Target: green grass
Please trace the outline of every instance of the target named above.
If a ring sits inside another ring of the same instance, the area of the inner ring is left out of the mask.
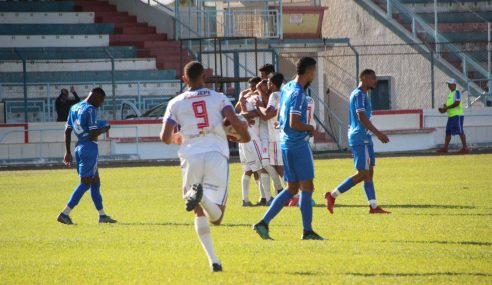
[[[369,215],[363,190],[360,185],[338,199],[334,216],[321,206],[323,192],[332,189],[353,171],[351,159],[316,160],[315,198],[318,204],[314,211],[313,228],[328,241],[300,241],[302,223],[298,208],[285,208],[271,224],[271,234],[276,241],[262,241],[251,229],[251,225],[260,219],[267,208],[241,208],[240,164],[231,164],[230,193],[223,226],[211,228],[217,252],[223,263],[225,272],[218,274],[209,273],[208,262],[195,234],[192,214],[185,212],[180,196],[181,178],[179,167],[104,168],[100,170],[103,195],[107,212],[121,222],[114,225],[98,225],[96,212],[88,193],[72,214],[76,226],[64,226],[55,221],[57,214],[63,208],[78,180],[74,170],[0,171],[0,284],[7,284],[237,284],[492,284],[492,213],[491,176],[492,155],[462,156],[386,158],[378,159],[375,179],[378,202],[394,213],[388,216]],[[257,190],[252,188],[252,199],[257,199]]]

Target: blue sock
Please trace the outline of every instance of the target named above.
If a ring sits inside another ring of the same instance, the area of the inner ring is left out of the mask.
[[[274,198],[271,205],[265,214],[262,220],[267,224],[269,224],[272,219],[279,213],[286,204],[292,197],[293,195],[286,189],[283,190],[283,191]]]
[[[67,205],[69,207],[72,209],[78,204],[84,194],[89,188],[91,186],[81,183],[75,188],[75,189],[72,194]]]
[[[300,197],[300,203],[299,201],[301,213],[302,215],[303,227],[305,231],[312,231],[312,225],[311,227],[312,219],[312,192],[301,192]]]
[[[351,177],[348,177],[344,182],[340,184],[337,188],[341,194],[347,191],[353,187],[355,185]]]
[[[373,182],[371,181],[369,182],[364,182],[364,190],[366,194],[368,201],[371,200],[376,200],[376,195]]]
[[[103,209],[102,197],[100,193],[100,183],[99,181],[97,182],[92,184],[90,188],[91,193],[91,197],[95,206],[98,211]]]

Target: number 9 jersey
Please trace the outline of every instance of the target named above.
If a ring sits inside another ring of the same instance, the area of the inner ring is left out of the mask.
[[[183,137],[183,141],[178,152],[179,158],[186,158],[196,154],[205,153],[215,151],[219,152],[227,158],[229,158],[229,150],[228,143],[223,126],[223,111],[227,108],[234,110],[232,105],[229,100],[225,95],[206,88],[191,89],[177,96],[170,101],[167,107],[163,120],[164,123],[170,123],[178,126]]]

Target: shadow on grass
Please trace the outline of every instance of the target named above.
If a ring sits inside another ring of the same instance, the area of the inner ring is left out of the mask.
[[[477,208],[473,206],[457,205],[443,205],[421,204],[399,204],[393,205],[394,204],[390,205],[380,205],[383,207],[387,207],[388,209],[401,208],[425,209],[474,209]],[[341,204],[337,204],[336,203],[335,208],[368,208],[368,205],[355,205]],[[327,206],[323,204],[318,204],[314,206],[316,207],[320,207],[324,208]]]
[[[418,273],[355,273],[349,272],[344,275],[363,277],[407,277],[430,276],[484,276],[489,277],[487,276],[492,276],[492,274],[483,273],[477,272],[440,272]]]
[[[161,222],[163,223],[155,222],[120,222],[116,225],[129,226],[188,226],[194,226],[194,223],[185,223],[165,222]]]
[[[492,242],[472,241],[450,241],[442,240],[444,241],[434,240],[428,240],[430,241],[424,240],[419,241],[411,240],[373,240],[370,242],[391,243],[405,243],[426,244],[439,244],[460,245],[467,245],[488,246],[492,246]],[[361,240],[348,240],[351,242],[355,241],[360,242],[364,242]]]

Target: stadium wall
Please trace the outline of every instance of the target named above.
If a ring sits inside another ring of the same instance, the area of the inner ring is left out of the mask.
[[[391,91],[390,108],[395,110],[402,109],[428,109],[432,107],[431,102],[431,65],[429,55],[420,53],[408,43],[379,21],[370,13],[354,1],[340,0],[324,0],[322,5],[326,7],[322,28],[323,37],[330,38],[348,37],[360,54],[360,70],[367,68],[374,69],[379,77],[389,78]],[[347,106],[349,97],[355,86],[355,58],[346,51],[331,51],[324,53],[325,65],[324,73],[330,93],[326,96],[325,100],[338,116],[344,120],[344,126],[347,126],[348,110]],[[435,107],[443,104],[449,91],[445,83],[450,77],[435,66],[434,72],[435,90]],[[397,47],[398,51],[396,55],[392,52]],[[457,86],[461,91],[464,86]],[[376,54],[366,56],[363,54]]]

